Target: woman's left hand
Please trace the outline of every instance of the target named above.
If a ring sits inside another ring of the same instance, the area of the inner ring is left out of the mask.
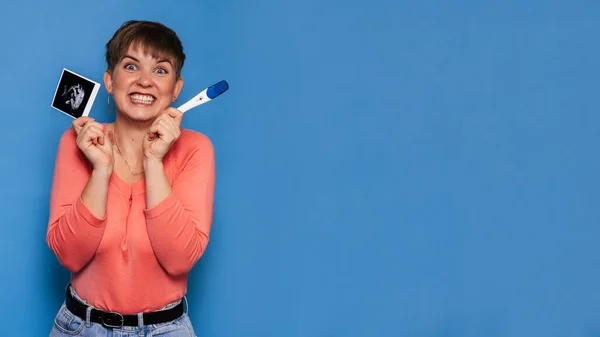
[[[170,107],[159,115],[152,124],[143,140],[144,158],[145,160],[162,161],[162,160],[174,143],[181,135],[180,127],[183,114],[177,109]]]

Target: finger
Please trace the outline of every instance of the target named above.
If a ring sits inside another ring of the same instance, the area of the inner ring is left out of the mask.
[[[169,108],[163,111],[157,116],[156,121],[160,120],[164,120],[172,122],[174,126],[178,126],[180,124],[181,120],[181,113],[180,111],[173,108]]]
[[[100,131],[91,129],[92,130],[88,130],[84,136],[84,141],[89,147],[90,143],[94,145],[98,145],[100,141],[104,136]]]
[[[82,141],[87,139],[88,131],[90,130],[91,126],[91,124],[87,124],[85,125],[79,129],[78,138],[79,141]]]
[[[173,135],[177,135],[179,132],[180,119],[179,121],[180,116],[171,117],[171,115],[167,114],[168,117],[166,117],[163,119]]]
[[[93,124],[90,124],[85,127],[81,134],[82,139],[87,142],[91,141],[94,145],[100,144],[104,144],[104,138],[105,136],[101,127],[98,126]]]
[[[85,116],[83,116],[74,120],[72,123],[73,128],[78,136],[84,126],[90,122],[93,122],[94,120],[93,118]]]
[[[104,135],[103,136],[101,142],[99,146],[105,153],[109,153],[112,154],[113,148],[113,143],[107,139],[105,138],[108,136]]]
[[[148,137],[148,140],[153,140],[156,138],[157,138],[159,130],[159,121],[157,120],[156,119],[150,127],[147,133]]]
[[[171,136],[170,132],[166,126],[164,121],[159,121],[151,131],[154,131],[152,140],[160,139],[160,140],[168,142],[171,138]]]
[[[175,124],[178,128],[181,123],[183,117],[183,113],[180,111],[174,108],[168,108],[167,111],[168,111],[168,115],[175,121]]]
[[[102,138],[104,138],[104,135],[101,129],[95,128],[97,127],[92,126],[86,131],[85,136],[89,138],[90,139],[99,140]]]
[[[165,119],[160,119],[157,124],[160,126],[162,126],[165,131],[170,131],[170,130],[173,126],[173,122]]]
[[[105,142],[105,136],[103,126],[99,123],[95,122],[91,122],[90,129],[91,130],[92,130],[98,135],[96,139],[95,138],[96,144],[97,145],[98,144],[103,145]]]
[[[158,124],[160,128],[161,131],[159,131],[163,136],[164,139],[170,141],[178,138],[179,129],[175,126],[173,121],[160,120]]]
[[[102,134],[103,136],[103,131],[102,126],[98,123],[91,122],[86,124],[81,131],[80,134],[84,139],[87,137],[90,130],[94,130],[96,133],[97,134]]]
[[[95,121],[95,119],[91,117],[86,116],[82,116],[75,119],[72,123],[73,125],[78,126],[82,126],[91,121],[91,122]]]
[[[164,110],[158,115],[155,121],[157,122],[161,120],[168,120],[173,118],[169,115],[168,110]]]
[[[177,109],[173,108],[169,108],[166,110],[169,116],[173,118],[177,118],[181,119],[183,115],[183,113]]]
[[[92,128],[99,129],[97,130],[102,130],[103,128],[101,124],[96,122],[92,122],[94,121],[86,123],[83,127],[82,130],[84,132],[89,129]]]

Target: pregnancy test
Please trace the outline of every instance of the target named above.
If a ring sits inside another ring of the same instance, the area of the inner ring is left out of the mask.
[[[206,103],[220,95],[229,89],[228,83],[224,80],[223,80],[205,89],[188,101],[179,107],[178,110],[184,113],[189,110],[202,104]]]

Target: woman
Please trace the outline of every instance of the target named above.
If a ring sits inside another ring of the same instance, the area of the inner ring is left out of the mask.
[[[118,331],[143,336],[195,336],[186,308],[187,274],[206,249],[211,226],[215,172],[214,154],[211,141],[201,133],[180,128],[182,114],[171,106],[184,85],[180,74],[185,58],[180,40],[172,30],[159,23],[143,21],[129,21],[119,28],[106,46],[107,69],[104,75],[104,83],[109,95],[109,110],[116,112],[115,123],[101,124],[88,117],[77,118],[60,139],[52,185],[47,243],[62,265],[72,273],[71,282],[66,288],[66,298],[57,315],[49,336],[109,336]]]

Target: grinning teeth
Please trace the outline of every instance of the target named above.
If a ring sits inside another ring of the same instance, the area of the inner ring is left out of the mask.
[[[155,100],[152,96],[136,94],[135,95],[131,95],[132,100],[136,102],[145,103],[151,103]]]

